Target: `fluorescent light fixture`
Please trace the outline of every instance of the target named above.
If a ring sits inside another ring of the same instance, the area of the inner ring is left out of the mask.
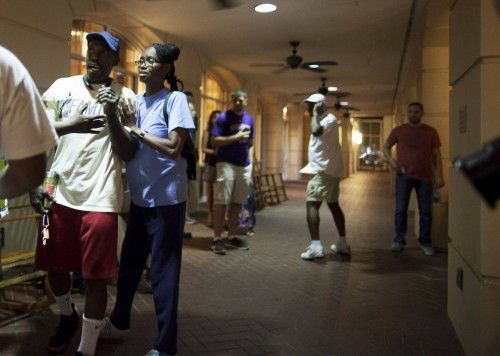
[[[328,86],[328,91],[330,92],[334,92],[338,90],[338,88],[334,86],[330,86],[329,88]]]
[[[311,64],[307,66],[310,68],[314,68],[312,69],[316,68],[319,68],[319,65],[317,64]]]
[[[340,105],[345,106],[346,106],[350,103],[347,101],[340,101]]]
[[[271,3],[263,3],[255,6],[254,9],[256,12],[263,13],[268,13],[273,12],[277,10],[277,6]]]

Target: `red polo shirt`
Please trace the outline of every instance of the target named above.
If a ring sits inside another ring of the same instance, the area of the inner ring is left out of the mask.
[[[440,140],[437,131],[432,127],[423,123],[415,127],[407,123],[394,128],[391,132],[386,142],[391,146],[396,144],[396,152],[397,156],[396,160],[400,167],[404,168],[405,174],[412,178],[424,180],[434,180],[432,150],[441,146]]]

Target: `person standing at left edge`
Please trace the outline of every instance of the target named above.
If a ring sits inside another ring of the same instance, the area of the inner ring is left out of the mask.
[[[107,32],[87,34],[88,47],[86,55],[86,74],[59,79],[51,85],[42,98],[54,123],[55,128],[60,138],[50,170],[59,176],[53,205],[49,215],[49,228],[50,236],[45,245],[38,238],[35,262],[36,268],[48,271],[48,277],[60,314],[59,324],[55,333],[49,340],[48,349],[50,353],[62,353],[69,345],[72,338],[79,328],[80,318],[71,301],[71,272],[80,272],[85,280],[86,291],[81,338],[76,355],[94,355],[96,344],[103,321],[107,302],[107,279],[115,276],[117,272],[117,213],[121,210],[123,186],[121,174],[123,162],[119,157],[131,156],[123,149],[128,146],[122,141],[129,136],[119,134],[118,130],[123,130],[118,112],[118,104],[122,97],[134,100],[134,93],[109,77],[113,67],[119,63],[119,39]],[[42,187],[31,193],[31,205],[40,213],[48,213],[41,204],[46,199],[52,199]]]
[[[53,126],[48,117],[35,84],[28,71],[16,56],[4,47],[0,46],[0,155],[8,162],[7,166],[0,169],[0,199],[13,198],[21,195],[34,188],[42,182],[46,168],[46,152],[52,149],[57,144],[58,138]]]

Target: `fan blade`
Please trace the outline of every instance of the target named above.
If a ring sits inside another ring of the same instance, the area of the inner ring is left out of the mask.
[[[313,93],[295,93],[291,95],[296,96],[300,96],[307,97],[311,95]]]
[[[327,107],[328,108],[338,110],[355,111],[360,111],[360,109],[350,106],[344,106],[339,104],[335,104]]]
[[[287,66],[283,66],[282,68],[272,71],[273,74],[281,74],[289,70],[290,68]]]
[[[331,105],[327,106],[327,109],[331,109],[337,111],[344,110],[344,107],[338,104],[333,104],[335,105]]]
[[[338,63],[334,61],[309,61],[311,62],[306,62],[302,63],[302,66],[317,65],[321,66],[338,65]]]
[[[339,99],[342,98],[344,98],[349,96],[352,94],[349,92],[336,91],[334,92],[329,92],[328,94],[329,96],[333,96]]]
[[[212,6],[214,10],[224,10],[229,9],[235,7],[239,5],[239,2],[234,0],[212,0]]]
[[[301,65],[300,68],[306,70],[318,73],[323,73],[327,71],[326,69],[320,67],[316,68],[312,68],[305,66]]]
[[[252,67],[288,67],[284,64],[272,63],[253,63],[248,66]]]

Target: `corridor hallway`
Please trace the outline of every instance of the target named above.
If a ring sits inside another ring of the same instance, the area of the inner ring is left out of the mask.
[[[352,249],[352,258],[343,258],[327,253],[324,259],[311,262],[301,260],[299,255],[309,243],[305,217],[305,184],[288,184],[289,201],[274,207],[268,207],[257,213],[256,236],[249,238],[250,251],[229,250],[226,256],[215,255],[209,251],[211,231],[200,223],[189,227],[195,238],[185,241],[179,310],[179,355],[435,355],[459,355],[464,354],[446,314],[447,254],[441,253],[427,258],[412,240],[411,247],[398,254],[390,252],[393,224],[393,202],[388,173],[360,172],[342,181],[340,202],[346,216],[347,232]],[[50,309],[0,329],[0,355],[44,355],[48,337],[55,327],[57,318]],[[119,338],[99,340],[97,355],[145,355],[154,340],[156,326],[151,295],[137,293],[132,318],[132,331],[125,341]],[[328,210],[325,204],[321,209],[321,234],[324,247],[328,249],[337,233]],[[109,307],[113,306],[115,288],[110,286]],[[78,309],[82,310],[82,297],[75,293]],[[408,239],[416,240],[411,233]],[[79,342],[75,336],[74,346]],[[72,355],[71,349],[65,355]]]

